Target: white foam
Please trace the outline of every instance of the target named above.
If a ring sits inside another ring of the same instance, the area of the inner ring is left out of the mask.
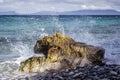
[[[26,44],[22,43],[18,43],[15,45],[13,45],[13,48],[14,50],[20,57],[17,58],[15,62],[19,64],[21,61],[28,59],[28,58],[33,56],[34,55],[33,50],[34,49],[30,49],[30,47]]]
[[[31,50],[28,44],[25,44],[21,42],[18,43],[14,44],[15,45],[11,44],[13,45],[11,46],[13,51],[17,53],[16,54],[20,57],[11,60],[9,61],[5,61],[0,63],[0,73],[1,71],[0,75],[0,79],[5,80],[7,80],[16,76],[21,75],[23,74],[20,74],[17,72],[19,67],[20,62],[27,59],[32,56],[33,56],[33,53],[32,48]]]

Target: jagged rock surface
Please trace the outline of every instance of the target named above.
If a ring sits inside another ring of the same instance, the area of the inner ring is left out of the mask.
[[[97,64],[101,64],[103,59],[104,59],[104,55],[105,51],[103,48],[90,45],[84,44],[86,43],[76,42],[71,38],[67,36],[65,36],[59,33],[56,33],[52,36],[45,36],[44,38],[40,39],[38,39],[36,43],[34,48],[34,52],[37,54],[43,54],[46,56],[40,57],[32,57],[25,61],[21,62],[21,64],[19,70],[25,72],[43,72],[47,70],[59,70],[69,68],[73,68],[77,65],[84,66]]]

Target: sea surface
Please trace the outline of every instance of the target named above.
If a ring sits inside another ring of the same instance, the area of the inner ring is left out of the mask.
[[[33,48],[35,44],[37,39],[48,35],[52,35],[56,32],[59,32],[63,34],[67,35],[71,37],[76,41],[83,42],[93,45],[98,46],[105,48],[106,51],[105,56],[105,60],[107,63],[108,64],[119,64],[120,66],[120,16],[95,16],[62,16],[64,15],[60,16],[32,16],[28,15],[30,16],[0,16],[0,80],[18,79],[16,78],[20,77],[20,73],[18,71],[19,63],[24,60],[34,55]]]

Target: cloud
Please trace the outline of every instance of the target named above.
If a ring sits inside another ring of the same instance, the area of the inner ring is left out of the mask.
[[[4,2],[2,1],[4,0],[0,0],[0,3]]]
[[[120,11],[120,1],[118,0],[0,0],[0,11],[14,11],[20,13],[33,13],[41,11],[53,11],[62,12],[67,11],[82,10],[88,9],[91,10],[97,9],[100,10],[111,9],[115,10]]]

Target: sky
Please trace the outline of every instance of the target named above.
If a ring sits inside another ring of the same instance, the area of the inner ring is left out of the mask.
[[[120,0],[0,0],[0,12],[14,11],[18,13],[34,13],[42,11],[50,11],[61,12],[68,11],[83,10],[107,10],[107,9],[119,11],[120,13]]]

